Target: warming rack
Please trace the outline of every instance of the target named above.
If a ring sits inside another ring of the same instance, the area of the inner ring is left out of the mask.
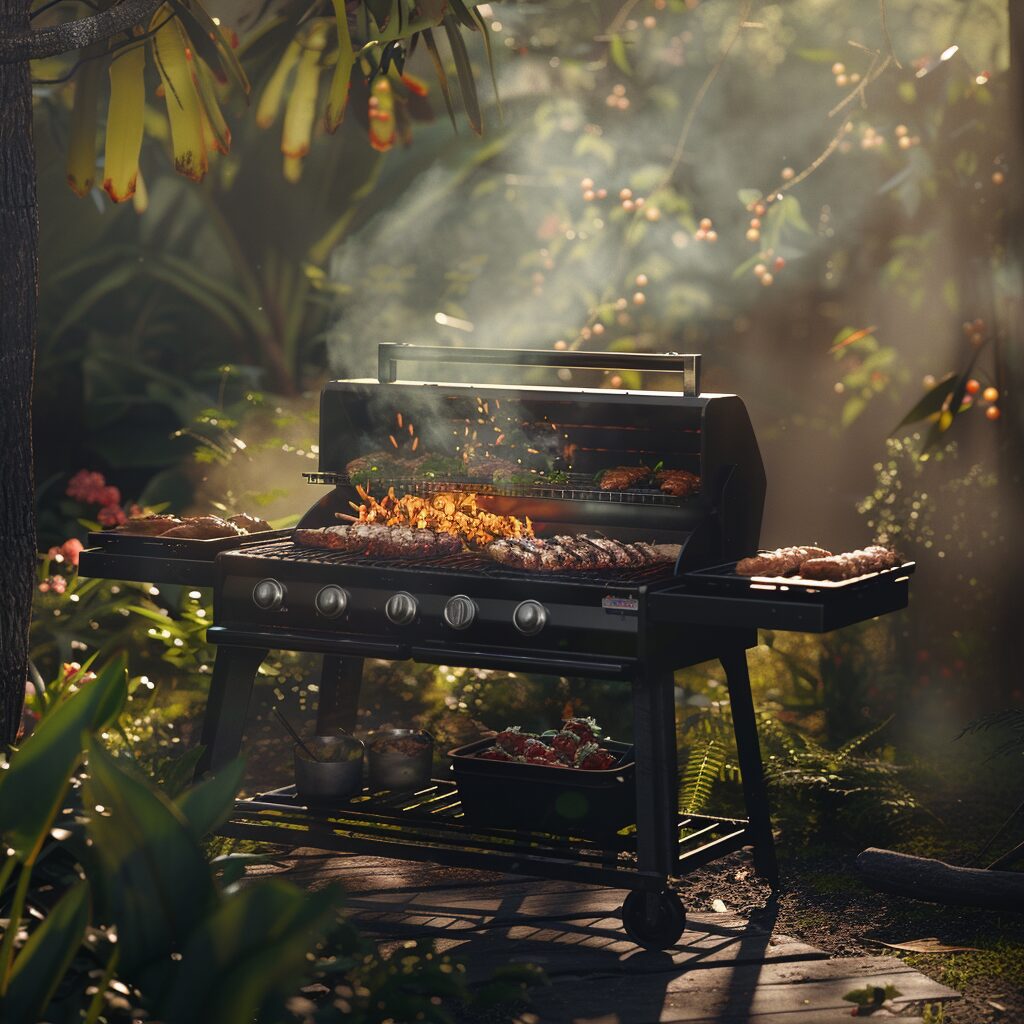
[[[498,483],[486,479],[462,478],[439,480],[409,477],[377,478],[354,477],[349,474],[325,471],[303,473],[309,483],[354,487],[358,485],[380,499],[392,486],[397,493],[426,497],[445,492],[473,493],[481,495],[526,498],[549,498],[571,500],[596,501],[625,504],[681,506],[688,498],[667,494],[655,488],[637,488],[626,490],[605,490],[595,486],[593,474],[567,473],[565,482]]]

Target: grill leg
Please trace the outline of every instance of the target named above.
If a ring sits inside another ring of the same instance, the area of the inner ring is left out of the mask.
[[[205,749],[197,770],[197,777],[208,771],[216,771],[237,756],[241,748],[247,712],[256,673],[267,654],[267,649],[221,646],[217,650],[200,740]]]
[[[317,735],[336,735],[339,729],[351,732],[356,725],[363,668],[363,658],[325,655],[322,662],[316,728]]]
[[[678,786],[675,720],[674,679],[672,671],[656,670],[633,679],[634,749],[636,768],[637,827],[637,845],[638,865],[641,871],[654,871],[667,876],[676,874],[678,869]]]
[[[720,660],[725,670],[731,705],[741,777],[750,831],[754,846],[754,864],[757,874],[771,885],[773,889],[778,887],[779,877],[765,780],[751,692],[745,648],[737,647],[721,655]]]

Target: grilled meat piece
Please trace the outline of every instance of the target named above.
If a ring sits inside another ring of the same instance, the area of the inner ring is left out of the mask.
[[[181,523],[160,535],[169,538],[208,539],[243,535],[244,531],[234,524],[214,515],[186,517]]]
[[[680,469],[661,470],[655,474],[655,482],[662,492],[674,496],[687,496],[696,492],[700,485],[700,477],[686,470]]]
[[[127,522],[118,527],[115,532],[125,534],[145,536],[155,536],[164,535],[170,530],[182,524],[182,520],[172,515],[150,515],[130,518]]]
[[[241,513],[230,517],[226,520],[248,533],[252,533],[270,531],[272,528],[268,522],[259,518],[245,513]]]
[[[811,546],[796,546],[782,548],[740,560],[736,566],[737,574],[747,576],[784,576],[797,572],[803,563],[813,559],[831,557],[831,552],[825,549]]]
[[[405,472],[405,462],[392,451],[380,450],[357,458],[346,464],[346,472],[350,478],[368,479],[399,475]]]
[[[901,559],[896,553],[885,547],[874,545],[867,548],[830,556],[811,558],[802,563],[799,569],[799,576],[805,579],[839,581],[896,567],[901,564]]]
[[[512,568],[535,571],[601,571],[613,568],[637,568],[671,561],[678,556],[678,550],[673,554],[672,546],[659,547],[641,542],[630,544],[606,538],[577,535],[561,535],[550,539],[518,538],[497,540],[487,546],[484,551],[497,561]]]
[[[605,470],[600,477],[599,485],[601,490],[625,490],[649,481],[651,477],[651,470],[644,466],[621,466]]]
[[[302,529],[294,531],[293,540],[296,545],[362,553],[374,558],[414,560],[455,554],[461,551],[461,543],[456,537],[437,533],[432,530],[408,527],[391,527],[381,524],[358,523],[344,526],[332,526],[319,529]]]

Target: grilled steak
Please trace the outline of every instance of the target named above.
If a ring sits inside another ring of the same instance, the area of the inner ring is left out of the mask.
[[[270,531],[272,528],[268,522],[262,519],[243,513],[229,517],[227,521],[233,524],[248,533],[253,533],[266,531]]]
[[[362,553],[376,558],[413,560],[455,554],[461,551],[461,542],[455,537],[426,529],[407,527],[391,527],[381,524],[360,523],[344,526],[332,526],[319,529],[299,529],[293,532],[293,540],[296,545]]]
[[[188,517],[179,525],[159,535],[169,538],[207,539],[242,535],[245,531],[234,524],[216,516],[204,516]]]
[[[739,575],[750,576],[783,576],[795,573],[807,560],[830,557],[832,553],[824,549],[811,546],[784,547],[737,562],[736,571]]]
[[[875,545],[867,548],[830,556],[812,558],[803,562],[799,569],[799,576],[806,579],[838,581],[896,567],[901,564],[901,560],[895,552],[884,547]]]
[[[679,553],[670,549],[660,550],[656,546],[640,542],[630,544],[606,538],[577,535],[561,535],[548,540],[528,538],[505,539],[494,541],[485,548],[485,552],[497,561],[512,568],[535,571],[601,571],[613,568],[638,568],[672,561]]]
[[[182,525],[182,520],[172,515],[149,515],[141,517],[133,517],[117,528],[116,532],[125,534],[149,536],[163,535],[173,528]]]

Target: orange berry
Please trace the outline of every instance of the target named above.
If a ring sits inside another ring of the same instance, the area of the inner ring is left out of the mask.
[[[795,177],[796,171],[791,167],[788,166],[783,168],[781,172],[781,176],[783,180],[791,180]]]
[[[598,322],[593,325],[592,329],[593,335],[601,335],[605,332],[605,328],[602,323]]]
[[[619,195],[620,200],[626,200],[631,199],[633,194],[631,189],[627,188],[621,188]]]
[[[999,392],[997,388],[993,386],[986,387],[982,394],[982,398],[989,403],[995,403],[999,397]]]
[[[1001,414],[999,408],[994,405],[987,408],[985,411],[986,418],[992,421],[998,420]]]
[[[584,190],[588,190],[594,187],[594,180],[588,177],[583,179],[580,183],[580,188]]]
[[[748,241],[755,242],[759,241],[760,237],[760,232],[754,228],[750,228],[746,233],[746,238]]]
[[[584,201],[589,202],[595,200],[595,192],[590,189],[583,191],[582,197]]]
[[[643,305],[646,301],[646,295],[642,292],[639,291],[633,294],[632,300],[634,304],[639,305]]]
[[[1002,185],[1005,181],[1005,174],[1000,171],[994,171],[991,177],[992,183],[997,186]]]
[[[967,381],[965,387],[966,393],[973,395],[978,393],[981,389],[980,381],[972,378]]]
[[[712,228],[713,223],[710,218],[705,217],[701,219],[699,223],[699,227],[706,232]]]
[[[648,276],[642,273],[637,275],[635,279],[635,283],[638,288],[643,288],[647,286],[649,282]]]
[[[772,285],[774,279],[771,273],[765,272],[760,278],[762,285],[767,286],[765,287]]]
[[[628,212],[632,212],[635,208],[635,202],[631,199],[626,199],[622,201],[622,208]]]
[[[767,267],[764,263],[757,263],[753,268],[753,272],[755,276],[760,277],[768,272]]]
[[[718,236],[716,231],[711,230],[706,232],[705,237],[708,242],[713,243],[717,241]]]
[[[760,219],[755,217],[751,219],[750,224],[750,228],[756,229],[760,229],[762,225]]]
[[[785,259],[780,256],[775,259],[774,264],[774,268],[776,272],[780,271],[785,268],[786,263]]]
[[[763,203],[759,203],[754,206],[754,213],[759,217],[764,216],[767,209]]]

